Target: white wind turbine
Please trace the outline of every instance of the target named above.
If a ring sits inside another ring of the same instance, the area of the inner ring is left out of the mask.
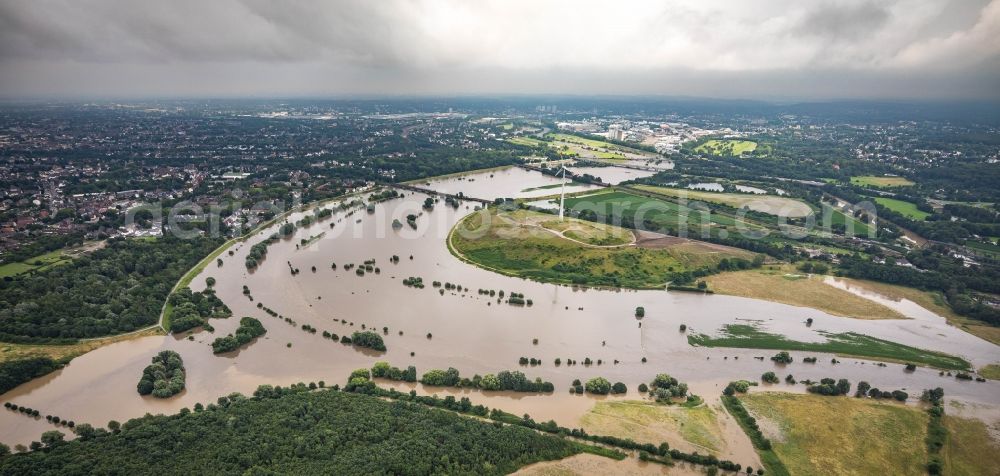
[[[559,218],[561,222],[564,218],[564,209],[565,191],[565,187],[566,169],[564,165],[561,165],[562,179],[563,179],[560,197]]]

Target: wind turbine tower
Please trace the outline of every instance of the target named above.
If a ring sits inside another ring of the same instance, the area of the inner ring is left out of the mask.
[[[562,178],[563,180],[561,190],[560,199],[559,218],[561,222],[564,218],[564,210],[565,190],[565,186],[566,170],[565,166],[561,166],[562,170]]]

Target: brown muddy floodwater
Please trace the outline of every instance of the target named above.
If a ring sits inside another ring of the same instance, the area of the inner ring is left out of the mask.
[[[625,181],[652,176],[656,173],[652,171],[625,168],[623,167],[604,167],[582,166],[570,166],[566,169],[573,173],[580,175],[587,174],[601,178],[603,182],[612,185],[616,185]]]
[[[715,333],[723,324],[750,322],[797,340],[822,340],[818,331],[853,331],[910,345],[964,356],[977,366],[1000,361],[1000,348],[948,325],[937,315],[904,320],[852,320],[809,309],[744,298],[674,292],[583,289],[506,277],[469,265],[450,255],[444,241],[456,221],[474,211],[475,203],[464,203],[456,211],[442,202],[431,212],[420,210],[425,195],[408,192],[405,197],[378,204],[370,215],[363,210],[339,212],[270,247],[265,261],[251,274],[243,265],[248,248],[274,232],[266,230],[222,255],[223,267],[209,266],[191,285],[200,290],[209,276],[217,278],[216,293],[233,309],[233,318],[212,321],[216,333],[200,332],[191,341],[181,337],[147,337],[110,345],[77,358],[66,368],[18,387],[1,398],[67,419],[103,426],[111,419],[122,421],[148,413],[169,413],[234,392],[249,394],[260,384],[284,385],[313,381],[343,384],[351,371],[383,360],[400,367],[415,365],[420,374],[430,369],[454,367],[467,377],[514,368],[556,384],[552,395],[532,395],[467,393],[474,402],[573,427],[597,399],[567,393],[572,380],[600,376],[627,384],[632,398],[638,398],[637,385],[664,371],[690,384],[692,390],[713,403],[728,380],[757,379],[765,370],[794,374],[797,379],[847,378],[855,383],[863,379],[881,388],[905,388],[912,396],[927,388],[942,386],[949,398],[987,407],[1000,406],[1000,382],[957,381],[925,368],[906,374],[900,365],[877,366],[870,362],[844,358],[835,366],[826,358],[814,365],[791,364],[786,370],[752,357],[773,355],[769,351],[691,347],[678,326],[687,324],[689,332]],[[557,179],[515,168],[431,182],[432,188],[484,198],[518,195],[522,190],[558,183]],[[136,383],[152,355],[166,348],[180,352],[187,370],[187,391],[166,401],[137,395]],[[236,329],[240,315],[259,318],[269,333],[240,351],[226,356],[213,356],[210,342]],[[0,441],[11,445],[33,441],[52,425],[12,412],[0,412]],[[378,355],[332,342],[319,335],[325,330],[344,336],[363,327],[383,332],[388,352]],[[529,307],[510,306],[476,293],[479,288],[522,293],[534,303]],[[374,259],[381,272],[358,276],[343,265]],[[418,213],[418,229],[392,229],[391,222]],[[430,285],[432,281],[456,283],[471,291],[441,293]],[[296,321],[294,327],[257,309],[259,302]],[[407,277],[423,277],[425,289],[408,288],[401,283]],[[517,364],[521,356],[543,360],[539,367],[522,367]],[[577,359],[579,366],[553,365],[556,357]],[[323,232],[325,236],[297,250],[296,243]],[[801,392],[801,387],[778,384],[764,387]],[[633,315],[637,305],[646,308],[645,318],[639,321]],[[735,454],[752,455],[747,439]],[[467,391],[421,388],[421,392],[443,393]],[[299,329],[304,323],[320,330],[314,335]],[[254,301],[241,294],[244,283],[251,291]],[[581,365],[586,356],[603,364]],[[302,271],[293,277],[288,263]],[[393,254],[401,257],[397,265],[389,262]],[[794,352],[797,362],[806,353]],[[803,322],[813,317],[812,328]]]

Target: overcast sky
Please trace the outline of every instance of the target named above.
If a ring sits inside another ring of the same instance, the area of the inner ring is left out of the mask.
[[[826,1],[779,0],[661,1],[443,1],[85,0],[0,0],[0,97],[266,96],[271,97],[368,95],[569,94],[635,94],[782,99],[871,98],[1000,99],[1000,0]]]

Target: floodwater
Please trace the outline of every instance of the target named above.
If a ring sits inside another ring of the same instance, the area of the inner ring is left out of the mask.
[[[636,387],[664,371],[690,384],[692,391],[712,402],[730,379],[755,379],[768,370],[815,380],[825,377],[865,380],[880,388],[904,388],[913,395],[926,388],[942,386],[949,398],[987,407],[1000,405],[1000,382],[959,381],[925,368],[906,374],[900,365],[877,366],[870,362],[844,358],[835,366],[827,356],[814,365],[796,363],[784,368],[764,359],[775,352],[691,347],[678,326],[686,323],[689,332],[715,333],[726,323],[751,322],[798,340],[820,339],[818,331],[854,331],[914,346],[960,355],[977,365],[1000,361],[1000,348],[945,324],[941,317],[913,315],[914,319],[866,321],[831,316],[816,310],[744,298],[651,290],[641,291],[574,288],[502,276],[465,263],[451,255],[444,242],[454,223],[475,210],[477,203],[465,202],[456,210],[441,203],[432,211],[421,210],[425,195],[407,192],[404,197],[377,204],[373,214],[363,210],[341,211],[269,247],[266,259],[254,273],[242,265],[249,248],[275,231],[266,230],[222,255],[223,267],[209,266],[191,285],[200,290],[209,276],[217,278],[216,292],[234,312],[233,318],[212,321],[216,333],[198,332],[193,338],[153,336],[112,344],[76,358],[65,369],[17,387],[1,398],[63,418],[103,426],[111,419],[122,421],[149,413],[169,413],[234,392],[249,394],[259,385],[317,381],[343,384],[351,371],[383,360],[400,367],[415,365],[420,374],[430,369],[454,367],[467,377],[513,368],[555,383],[556,391],[549,396],[470,393],[472,401],[572,427],[596,399],[567,393],[572,380],[600,376],[627,384],[630,397],[638,398]],[[431,182],[431,187],[481,198],[518,195],[521,190],[553,183],[553,178],[516,168]],[[152,356],[165,348],[179,351],[187,370],[187,391],[166,401],[137,395],[136,383]],[[240,315],[259,318],[269,333],[232,355],[213,356],[210,342],[236,329]],[[11,445],[33,441],[52,425],[4,410],[0,415],[0,441]],[[324,330],[343,336],[364,327],[383,332],[388,351],[381,355],[356,350],[321,337]],[[534,305],[517,308],[477,294],[479,288],[523,293]],[[380,272],[358,276],[343,265],[374,259]],[[417,229],[391,227],[392,220],[418,213]],[[457,283],[470,292],[441,291],[431,286],[432,281]],[[258,302],[297,322],[293,326],[256,308]],[[401,284],[406,277],[422,277],[427,288],[417,289]],[[534,367],[518,366],[519,357],[540,358],[544,364]],[[325,231],[325,235],[306,247],[296,246],[301,240]],[[801,387],[778,384],[764,388],[801,391]],[[633,309],[643,305],[646,317],[637,321]],[[315,335],[299,329],[305,323],[319,330]],[[253,301],[241,293],[243,285],[249,286]],[[581,364],[587,356],[596,362],[591,366]],[[798,363],[806,353],[792,352]],[[568,367],[566,358],[581,362]],[[301,270],[293,277],[290,266]]]
[[[574,174],[580,175],[587,174],[601,178],[604,183],[614,185],[630,180],[652,176],[656,173],[652,171],[610,166],[608,167],[567,167],[567,169]]]
[[[414,185],[444,193],[455,194],[461,193],[465,196],[491,200],[495,198],[529,198],[556,195],[563,191],[562,183],[565,182],[565,193],[572,193],[600,188],[599,186],[570,181],[517,167],[509,167],[478,174],[470,174],[438,180],[422,181]]]
[[[688,189],[697,190],[709,191],[716,192],[724,192],[724,188],[722,184],[718,183],[694,183],[687,186]]]
[[[735,189],[739,191],[739,192],[757,194],[767,194],[766,190],[755,187],[740,185],[734,185]]]

